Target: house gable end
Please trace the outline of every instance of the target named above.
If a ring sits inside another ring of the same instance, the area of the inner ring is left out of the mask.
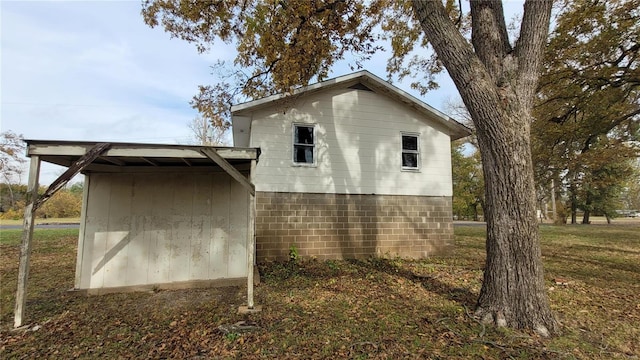
[[[442,125],[441,130],[455,140],[472,134],[468,128],[409,94],[366,71],[358,72],[311,85],[296,90],[293,95],[287,95],[279,94],[241,104],[235,105],[231,107],[235,146],[246,146],[249,142],[249,134],[239,134],[248,130],[247,126],[243,126],[252,113],[267,107],[276,106],[284,112],[293,107],[302,99],[333,88],[347,88],[355,90],[372,91],[392,98],[421,113],[427,118]],[[235,142],[237,138],[239,142]]]

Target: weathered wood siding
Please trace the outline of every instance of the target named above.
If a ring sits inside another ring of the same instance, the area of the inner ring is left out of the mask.
[[[261,148],[263,154],[256,169],[255,182],[257,191],[283,192],[410,195],[435,196],[452,196],[450,149],[450,137],[445,129],[401,103],[370,91],[347,89],[334,89],[299,98],[295,102],[256,111],[252,115],[250,146]],[[292,123],[316,124],[316,147],[317,167],[294,166],[292,159]],[[402,171],[401,166],[401,132],[420,134],[420,171]]]
[[[247,277],[247,260],[248,193],[240,184],[225,173],[100,174],[95,173],[87,176],[88,188],[82,227],[76,281],[76,289],[92,289],[218,279]]]

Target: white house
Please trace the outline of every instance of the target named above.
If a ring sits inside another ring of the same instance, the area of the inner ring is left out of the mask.
[[[290,96],[276,95],[238,105],[232,107],[234,146],[260,148],[262,154],[253,178],[256,189],[256,248],[258,260],[287,258],[294,246],[299,255],[323,258],[343,258],[383,255],[420,258],[445,251],[452,245],[452,186],[450,142],[471,134],[467,128],[421,101],[366,71],[362,71],[302,88]]]

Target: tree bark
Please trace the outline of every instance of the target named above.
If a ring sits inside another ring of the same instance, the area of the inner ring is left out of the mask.
[[[476,315],[486,321],[501,326],[532,329],[545,336],[557,331],[557,323],[551,312],[544,282],[536,212],[536,204],[530,146],[531,109],[539,72],[542,53],[548,31],[551,6],[551,0],[526,1],[520,37],[514,49],[509,45],[501,1],[471,1],[473,48],[461,35],[449,18],[441,1],[413,1],[415,14],[438,56],[448,71],[474,121],[482,160],[486,191],[484,211],[487,224],[487,257],[483,284],[477,304]]]
[[[590,224],[590,208],[592,203],[591,196],[589,195],[587,195],[585,203],[585,206],[583,214],[582,224]]]
[[[572,186],[571,191],[571,223],[572,225],[577,224],[577,198],[575,192],[575,187]]]

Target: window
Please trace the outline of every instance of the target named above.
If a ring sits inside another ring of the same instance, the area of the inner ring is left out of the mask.
[[[294,125],[293,144],[293,158],[294,164],[305,164],[314,165],[315,140],[314,125]]]
[[[402,134],[402,169],[413,170],[419,170],[419,146],[418,135],[412,134]]]

